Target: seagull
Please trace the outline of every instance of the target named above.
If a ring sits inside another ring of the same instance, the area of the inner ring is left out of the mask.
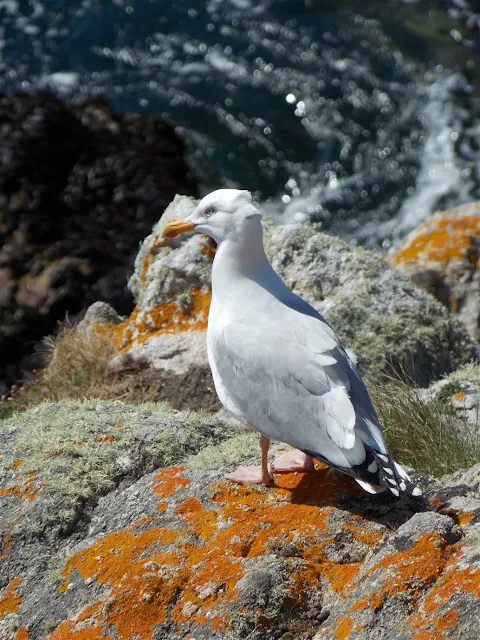
[[[163,237],[167,239],[192,231],[210,236],[218,245],[212,268],[212,300],[208,317],[207,352],[217,395],[227,411],[242,423],[260,432],[261,466],[241,466],[225,477],[239,483],[272,483],[273,473],[311,471],[314,458],[354,478],[366,492],[377,493],[388,490],[396,496],[404,493],[416,496],[422,493],[410,480],[406,472],[389,454],[381,425],[366,388],[357,370],[354,357],[344,348],[332,328],[315,309],[289,289],[272,267],[264,251],[261,214],[247,190],[221,189],[204,196],[192,214],[184,219],[168,223],[163,230]],[[292,445],[294,450],[268,464],[268,452],[271,439]]]

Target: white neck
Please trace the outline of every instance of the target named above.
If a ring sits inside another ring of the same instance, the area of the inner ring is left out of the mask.
[[[243,225],[239,232],[227,238],[219,243],[213,265],[212,272],[212,289],[214,297],[216,289],[221,290],[224,296],[226,292],[233,291],[234,283],[239,283],[241,279],[246,279],[261,283],[272,274],[276,275],[265,254],[263,243],[263,232],[260,217],[256,216],[248,220],[248,224]]]

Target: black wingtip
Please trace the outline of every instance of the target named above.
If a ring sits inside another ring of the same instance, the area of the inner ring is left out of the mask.
[[[379,484],[388,488],[392,494],[398,497],[402,494],[406,494],[416,497],[423,495],[421,491],[410,479],[406,473],[399,464],[395,462],[391,455],[387,453],[381,453],[372,449],[372,453],[378,466],[378,470]]]

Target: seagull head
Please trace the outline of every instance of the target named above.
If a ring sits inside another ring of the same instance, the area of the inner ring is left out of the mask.
[[[261,234],[261,214],[253,202],[249,191],[233,189],[220,189],[209,194],[200,201],[193,213],[184,219],[167,223],[163,230],[163,238],[173,238],[185,232],[193,231],[208,235],[219,244],[228,238],[242,236],[251,231],[257,232],[259,228]]]

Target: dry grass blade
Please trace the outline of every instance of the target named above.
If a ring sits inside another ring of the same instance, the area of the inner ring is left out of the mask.
[[[46,367],[43,371],[43,383],[48,391],[49,399],[55,401],[74,396],[78,398],[99,397],[105,386],[109,384],[112,376],[109,370],[109,363],[116,352],[114,346],[105,336],[93,331],[79,332],[72,325],[65,323],[57,337],[49,337],[44,340],[44,350]]]
[[[206,378],[205,371],[193,369],[183,376],[174,376],[154,369],[141,361],[126,361],[120,368],[112,369],[111,360],[118,352],[104,332],[80,331],[66,321],[57,336],[46,338],[43,343],[43,359],[46,366],[31,381],[20,388],[13,386],[9,397],[3,397],[0,403],[0,418],[8,417],[14,411],[22,410],[44,401],[57,402],[66,399],[115,399],[134,404],[169,400],[175,409],[195,409],[214,410],[220,407],[211,393],[207,395],[204,389],[213,382]]]
[[[69,398],[79,399],[101,397],[107,387],[112,385],[112,377],[108,365],[115,352],[113,345],[105,336],[92,332],[78,332],[67,320],[61,327],[58,334],[44,339],[41,352],[45,367],[19,389],[14,385],[8,398],[3,397],[0,409],[0,417],[6,417],[16,410],[21,410],[46,400],[51,402]]]
[[[401,380],[392,377],[382,381],[369,379],[367,383],[374,404],[385,427],[385,434],[390,451],[396,459],[411,466],[416,470],[425,472],[438,477],[458,469],[468,467],[480,461],[480,439],[477,426],[471,425],[454,411],[449,402],[438,398],[426,399],[421,390]]]

